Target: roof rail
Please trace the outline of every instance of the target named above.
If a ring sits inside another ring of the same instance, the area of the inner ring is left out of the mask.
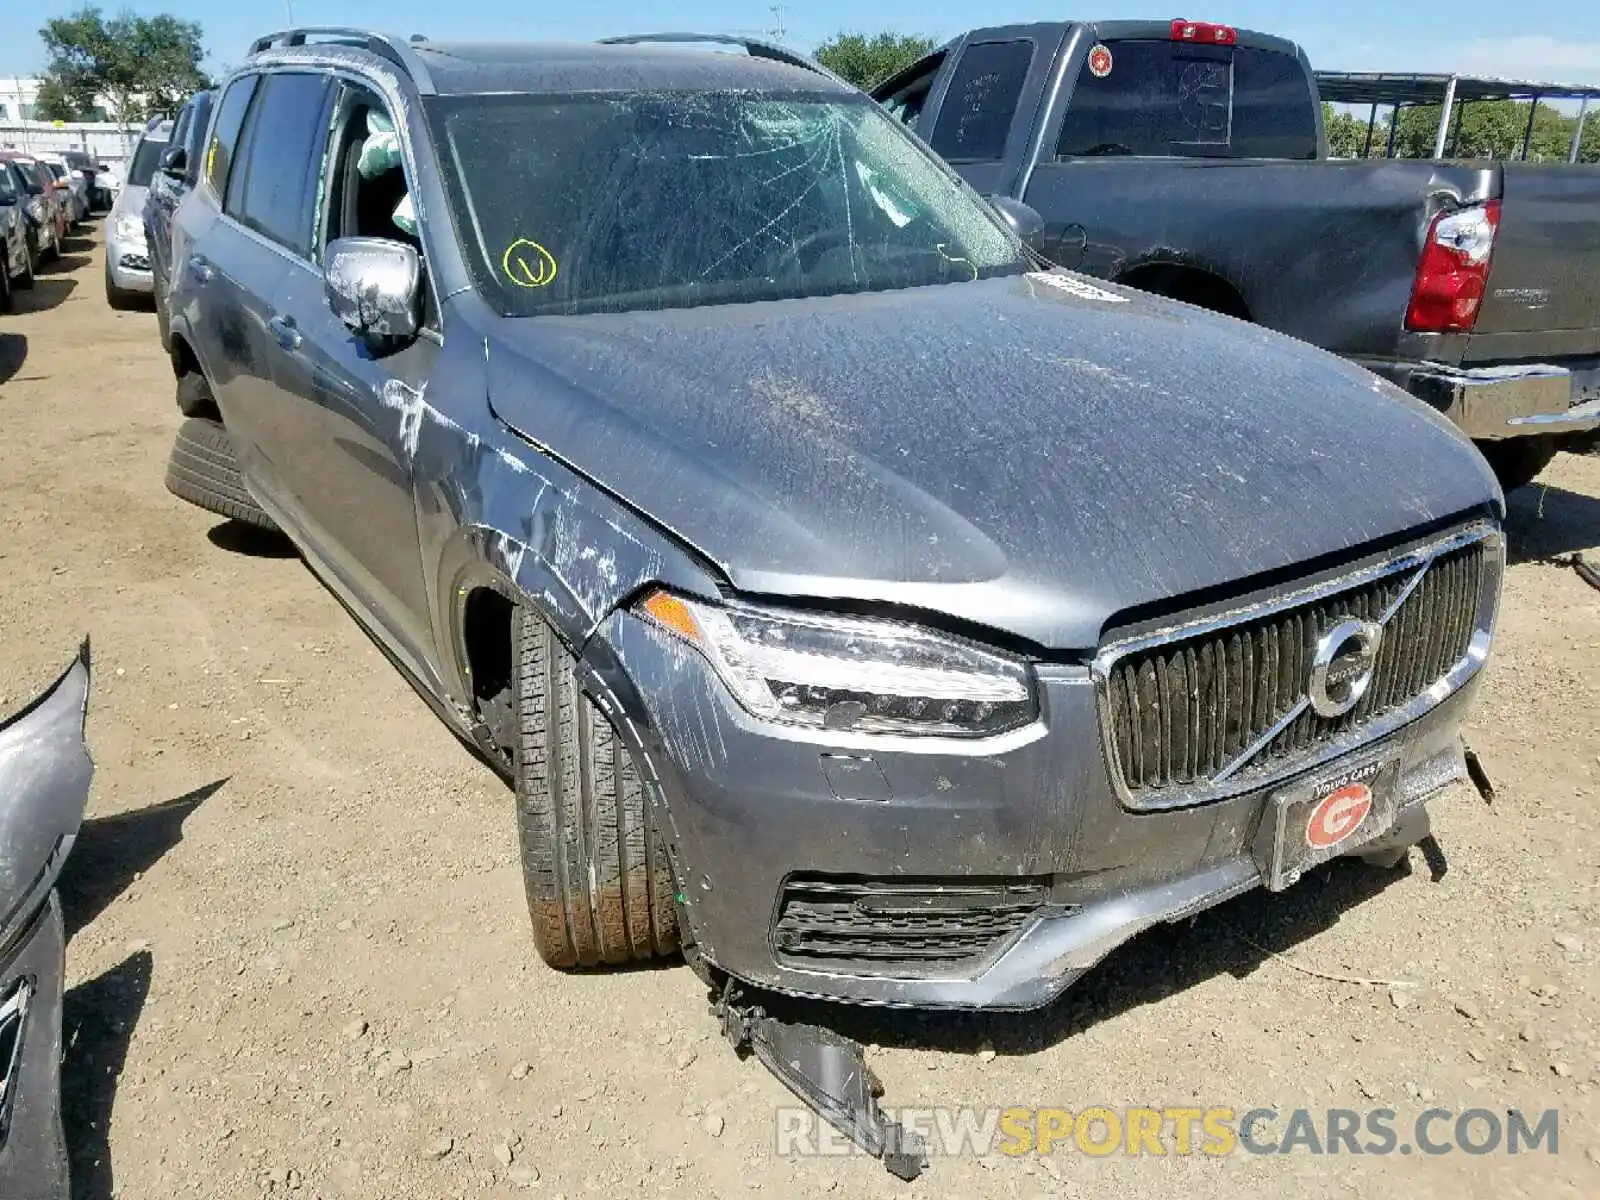
[[[253,40],[246,57],[252,57],[269,49],[320,44],[343,45],[364,49],[384,59],[403,70],[421,90],[432,91],[431,75],[412,47],[426,42],[420,35],[413,35],[409,41],[378,32],[351,27],[331,26],[307,26],[276,31]]]
[[[741,35],[682,32],[665,32],[647,34],[625,35],[600,39],[599,44],[641,44],[645,43],[676,44],[706,43],[742,46],[751,57],[765,58],[801,68],[824,76],[855,91],[854,85],[812,58],[770,41]]]

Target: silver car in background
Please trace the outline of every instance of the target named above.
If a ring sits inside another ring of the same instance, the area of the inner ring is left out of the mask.
[[[71,226],[76,227],[88,219],[91,210],[88,181],[82,171],[74,169],[62,155],[40,155],[40,161],[47,167],[58,183],[66,188],[69,199],[68,219]]]
[[[112,308],[119,309],[148,306],[153,292],[153,282],[143,212],[148,189],[170,137],[172,123],[164,120],[147,130],[140,138],[129,161],[126,177],[107,218],[105,286],[107,302]]]

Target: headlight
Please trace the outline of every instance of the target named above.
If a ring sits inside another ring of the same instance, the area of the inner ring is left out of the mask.
[[[114,227],[114,234],[118,241],[143,243],[147,238],[141,217],[131,214],[122,214],[116,221]]]
[[[655,590],[636,606],[641,615],[700,650],[741,705],[759,717],[785,724],[856,732],[958,736],[990,735],[1029,723],[1038,711],[1029,669],[1022,661],[928,629],[904,623],[771,608],[743,603],[711,604]]]

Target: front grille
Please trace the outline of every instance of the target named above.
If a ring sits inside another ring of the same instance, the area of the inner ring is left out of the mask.
[[[1497,585],[1500,541],[1480,536],[1464,545],[1452,544],[1419,562],[1414,556],[1352,581],[1349,587],[1320,593],[1264,614],[1185,634],[1181,627],[1157,645],[1138,645],[1101,663],[1101,702],[1109,755],[1124,801],[1135,807],[1167,807],[1232,794],[1294,769],[1322,749],[1369,729],[1374,737],[1389,730],[1397,718],[1412,719],[1432,686],[1466,658],[1478,625],[1484,587]],[[1349,618],[1383,623],[1384,629],[1370,685],[1356,707],[1340,717],[1324,718],[1305,704],[1315,646],[1324,633]],[[1297,706],[1303,710],[1277,732],[1271,733]]]
[[[987,881],[870,879],[855,877],[795,876],[786,882],[772,940],[779,958],[792,965],[896,975],[916,974],[979,960],[1020,931],[1031,915],[1047,904],[1047,886],[1040,880]]]

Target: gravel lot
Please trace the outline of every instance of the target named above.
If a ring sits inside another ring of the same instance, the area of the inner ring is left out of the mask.
[[[360,1197],[744,1195],[1600,1197],[1600,737],[1593,718],[1600,687],[1600,597],[1561,559],[1600,540],[1600,458],[1563,458],[1513,502],[1510,569],[1495,657],[1469,735],[1499,793],[1492,806],[1464,786],[1437,801],[1434,822],[1450,868],[1438,883],[1416,854],[1409,874],[1340,863],[1279,898],[1259,893],[1125,947],[1054,1008],[997,1020],[854,1016],[893,1105],[1218,1105],[1398,1110],[1401,1128],[1425,1108],[1561,1110],[1559,1155],[1092,1157],[1079,1153],[939,1161],[918,1183],[901,1186],[867,1161],[778,1158],[773,1114],[789,1095],[755,1062],[740,1063],[719,1039],[701,986],[684,966],[561,977],[536,960],[528,933],[507,790],[452,739],[293,554],[172,498],[161,481],[178,415],[153,316],[107,309],[98,234],[81,239],[0,324],[0,708],[10,712],[55,676],[85,631],[95,640],[89,739],[98,765],[88,821],[63,883],[71,935],[65,1097],[78,1197]]]

